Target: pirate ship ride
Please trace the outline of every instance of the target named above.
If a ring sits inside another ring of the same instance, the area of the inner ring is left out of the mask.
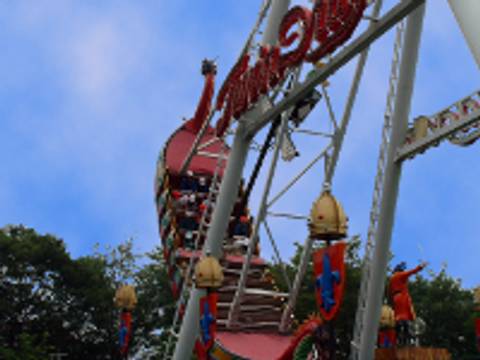
[[[230,149],[223,139],[217,136],[216,129],[204,123],[209,113],[208,105],[211,100],[215,65],[205,60],[202,73],[205,77],[205,87],[195,115],[172,134],[161,153],[157,165],[155,189],[160,235],[168,270],[172,292],[178,303],[175,321],[179,323],[184,315],[189,287],[194,280],[197,287],[209,287],[209,292],[201,303],[208,302],[208,309],[200,305],[200,318],[205,319],[201,331],[203,337],[196,341],[197,354],[209,353],[212,358],[225,359],[290,359],[299,343],[311,336],[321,321],[317,318],[311,318],[293,338],[290,332],[279,332],[281,316],[289,294],[280,292],[267,268],[267,262],[260,256],[258,245],[254,248],[249,263],[239,314],[233,326],[227,327],[229,311],[237,291],[250,242],[253,220],[245,200],[246,190],[244,186],[240,186],[228,223],[223,243],[223,253],[220,260],[221,268],[205,264],[206,258],[201,253],[208,232]],[[188,167],[184,165],[192,146],[199,137],[200,130],[202,134],[197,145],[200,150],[190,158]],[[220,278],[216,285],[200,286],[201,279],[208,278],[213,283]],[[196,263],[195,279],[191,280]]]
[[[195,115],[172,134],[160,153],[155,180],[155,192],[160,234],[172,292],[177,302],[173,324],[164,351],[164,359],[184,360],[191,356],[193,348],[200,359],[331,359],[334,345],[330,321],[334,318],[340,306],[345,277],[343,265],[344,238],[346,234],[346,217],[340,205],[329,191],[368,53],[368,46],[396,24],[397,30],[384,125],[363,268],[359,300],[351,351],[351,359],[371,360],[374,356],[392,226],[401,164],[444,139],[463,146],[473,143],[480,135],[475,123],[480,119],[480,109],[477,92],[434,116],[419,119],[408,129],[408,119],[424,10],[424,0],[402,0],[380,17],[382,1],[353,0],[315,1],[311,9],[299,5],[289,9],[289,0],[266,0],[240,57],[218,92],[214,105],[215,64],[206,60],[202,67],[205,84]],[[313,206],[309,219],[309,231],[295,279],[288,294],[280,292],[272,280],[258,246],[259,228],[272,201],[267,201],[280,150],[284,159],[292,159],[296,154],[289,139],[289,127],[298,127],[323,95],[334,127],[329,143],[318,157],[287,185],[285,192],[319,160],[326,161],[322,194]],[[292,326],[292,313],[315,239],[324,241],[326,246],[314,254],[317,302],[322,318],[311,317],[295,331]],[[359,53],[359,60],[341,123],[336,123],[325,87],[326,79]],[[272,160],[258,214],[255,219],[249,214],[249,196],[267,152],[272,149]],[[248,184],[242,180],[242,172],[252,139],[261,129],[270,124],[270,128]],[[421,359],[432,354],[440,359],[448,359],[448,352],[422,349],[386,349],[377,352],[377,358],[395,358],[406,355]],[[468,39],[477,27],[464,9],[480,11],[478,6],[449,0]],[[318,62],[346,43],[362,19],[370,22],[365,31],[323,64]],[[315,66],[306,76],[302,69],[304,62]],[[236,134],[230,144],[224,139],[231,133]],[[363,13],[372,3],[372,11],[367,18]],[[220,113],[215,126],[210,125],[212,118]],[[319,86],[323,87],[321,95],[315,90]],[[262,40],[255,43],[262,31]],[[250,66],[250,57],[257,60]],[[268,13],[268,25],[263,25]]]

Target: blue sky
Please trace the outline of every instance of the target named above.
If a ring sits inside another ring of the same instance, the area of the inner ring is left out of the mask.
[[[192,117],[203,82],[199,69],[202,58],[218,58],[219,75],[217,87],[233,64],[256,17],[261,0],[237,1],[121,1],[25,0],[0,2],[0,162],[0,224],[23,223],[43,233],[52,233],[64,239],[74,256],[90,253],[95,243],[115,245],[133,235],[137,251],[146,251],[159,243],[153,201],[153,177],[157,155],[166,139],[185,117]],[[480,232],[479,211],[480,190],[476,185],[480,169],[477,159],[479,144],[461,149],[446,143],[404,165],[392,247],[396,261],[405,259],[412,265],[423,257],[437,271],[445,261],[451,274],[462,279],[465,286],[474,286],[480,282],[474,270],[480,247],[477,238]],[[366,236],[393,43],[393,34],[389,32],[373,46],[332,189],[350,217],[350,233]],[[429,1],[411,116],[432,114],[478,89],[479,73],[446,1]],[[321,188],[322,167],[318,166],[287,196],[276,205],[274,211],[306,214]],[[299,134],[293,137],[302,156],[293,162],[280,164],[272,191],[278,190],[321,149],[322,142]],[[292,255],[294,241],[303,242],[307,226],[302,222],[272,220],[273,230],[285,259]],[[329,91],[338,118],[341,114],[355,63],[333,75]],[[326,107],[321,103],[304,126],[313,129],[328,128]],[[261,177],[250,206],[255,214],[262,185]],[[270,259],[272,252],[264,236],[261,241],[265,257]],[[255,158],[255,153],[250,153],[248,169]],[[386,9],[395,1],[387,1]]]

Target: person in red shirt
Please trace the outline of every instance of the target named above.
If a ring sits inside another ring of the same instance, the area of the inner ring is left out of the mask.
[[[406,263],[402,262],[395,267],[391,279],[390,278],[389,291],[390,297],[393,305],[395,316],[396,329],[398,345],[406,345],[408,342],[408,328],[409,322],[414,320],[416,316],[408,289],[408,280],[410,276],[417,273],[426,267],[426,263],[423,263],[411,270],[406,270]]]

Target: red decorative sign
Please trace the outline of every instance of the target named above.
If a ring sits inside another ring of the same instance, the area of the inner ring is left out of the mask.
[[[199,299],[200,301],[200,339],[197,340],[195,344],[195,351],[199,360],[205,360],[209,359],[208,354],[214,343],[216,334],[216,326],[217,310],[218,294],[214,291]]]
[[[323,248],[317,251],[313,254],[313,258],[315,282],[315,291],[318,308],[323,318],[327,321],[332,320],[337,314],[342,301],[346,275],[345,274],[344,254],[346,247],[346,242],[339,242],[334,245]]]
[[[478,319],[475,319],[475,326],[476,338],[477,348],[480,353],[480,318],[476,318]]]
[[[126,355],[128,353],[130,341],[132,334],[132,325],[131,327],[132,319],[131,312],[127,311],[122,311],[120,319],[120,352],[122,355]]]
[[[222,135],[228,127],[232,117],[237,119],[258,100],[259,96],[265,94],[282,80],[287,69],[294,67],[305,61],[314,63],[334,51],[350,37],[361,19],[367,4],[365,0],[317,0],[312,10],[301,6],[296,6],[289,10],[282,20],[279,30],[279,46],[261,48],[258,61],[253,66],[249,68],[249,54],[245,55],[233,68],[221,88],[217,97],[216,108],[219,111],[223,109],[223,113],[216,126],[217,135]],[[296,26],[300,28],[296,31],[291,30]],[[283,53],[280,49],[289,50]],[[290,49],[296,42],[296,47]]]

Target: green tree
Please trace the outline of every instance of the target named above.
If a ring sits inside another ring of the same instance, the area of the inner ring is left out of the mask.
[[[138,354],[142,358],[160,355],[160,345],[165,337],[165,330],[172,324],[174,309],[174,300],[171,292],[165,263],[163,257],[163,250],[158,247],[144,256],[134,253],[133,246],[133,239],[131,238],[115,247],[107,247],[105,252],[99,252],[99,244],[95,248],[95,258],[103,262],[106,274],[109,280],[112,291],[125,284],[131,284],[135,286],[138,302],[136,307],[132,313],[133,321],[133,337],[130,344],[130,354]],[[120,314],[120,309],[114,309],[116,319]],[[118,329],[118,320],[113,328]]]
[[[18,349],[14,349],[5,347],[0,345],[0,359],[7,360],[16,360],[20,359],[25,360],[47,360],[49,357],[49,346],[45,344],[44,339],[30,335],[26,333],[18,334]]]
[[[113,317],[111,301],[113,294],[104,270],[104,264],[96,258],[83,258],[72,260],[66,250],[63,241],[51,235],[39,235],[34,230],[19,226],[8,228],[0,232],[0,268],[3,274],[0,280],[0,339],[4,351],[16,354],[17,358],[25,358],[20,355],[25,347],[47,351],[68,353],[70,359],[108,359],[114,356],[114,333],[112,329]],[[44,356],[39,352],[38,358]]]
[[[450,351],[454,359],[468,359],[477,358],[478,354],[475,345],[474,316],[474,309],[473,292],[462,288],[461,281],[448,275],[445,267],[438,273],[431,272],[431,279],[420,276],[416,276],[409,286],[416,313],[426,322],[427,328],[421,339],[422,343],[426,346],[445,348]]]
[[[134,282],[134,278],[140,267],[138,261],[144,256],[134,253],[133,247],[133,238],[129,237],[124,243],[121,243],[115,247],[108,245],[106,247],[105,252],[99,252],[100,246],[97,242],[94,248],[94,258],[99,259],[104,262],[106,275],[110,279],[110,283],[113,289],[117,289],[121,285]]]
[[[137,289],[138,304],[133,313],[134,336],[131,345],[131,353],[159,355],[158,345],[162,340],[166,327],[172,322],[173,302],[161,248],[147,254],[147,261],[140,262],[141,256],[134,253],[132,238],[102,254],[96,249],[93,255],[72,259],[67,251],[63,241],[51,235],[40,235],[33,230],[22,226],[11,226],[0,231],[0,359],[45,359],[51,353],[67,353],[69,359],[118,359],[118,337],[119,309],[114,308],[113,299],[116,290],[121,284],[132,283]]]
[[[135,281],[138,298],[138,304],[135,313],[135,332],[134,351],[139,352],[147,353],[151,356],[160,355],[161,345],[166,337],[166,330],[171,326],[175,309],[174,305],[175,303],[170,289],[166,266],[164,262],[162,249],[157,247],[155,250],[147,254],[149,262],[142,267],[135,275]]]

